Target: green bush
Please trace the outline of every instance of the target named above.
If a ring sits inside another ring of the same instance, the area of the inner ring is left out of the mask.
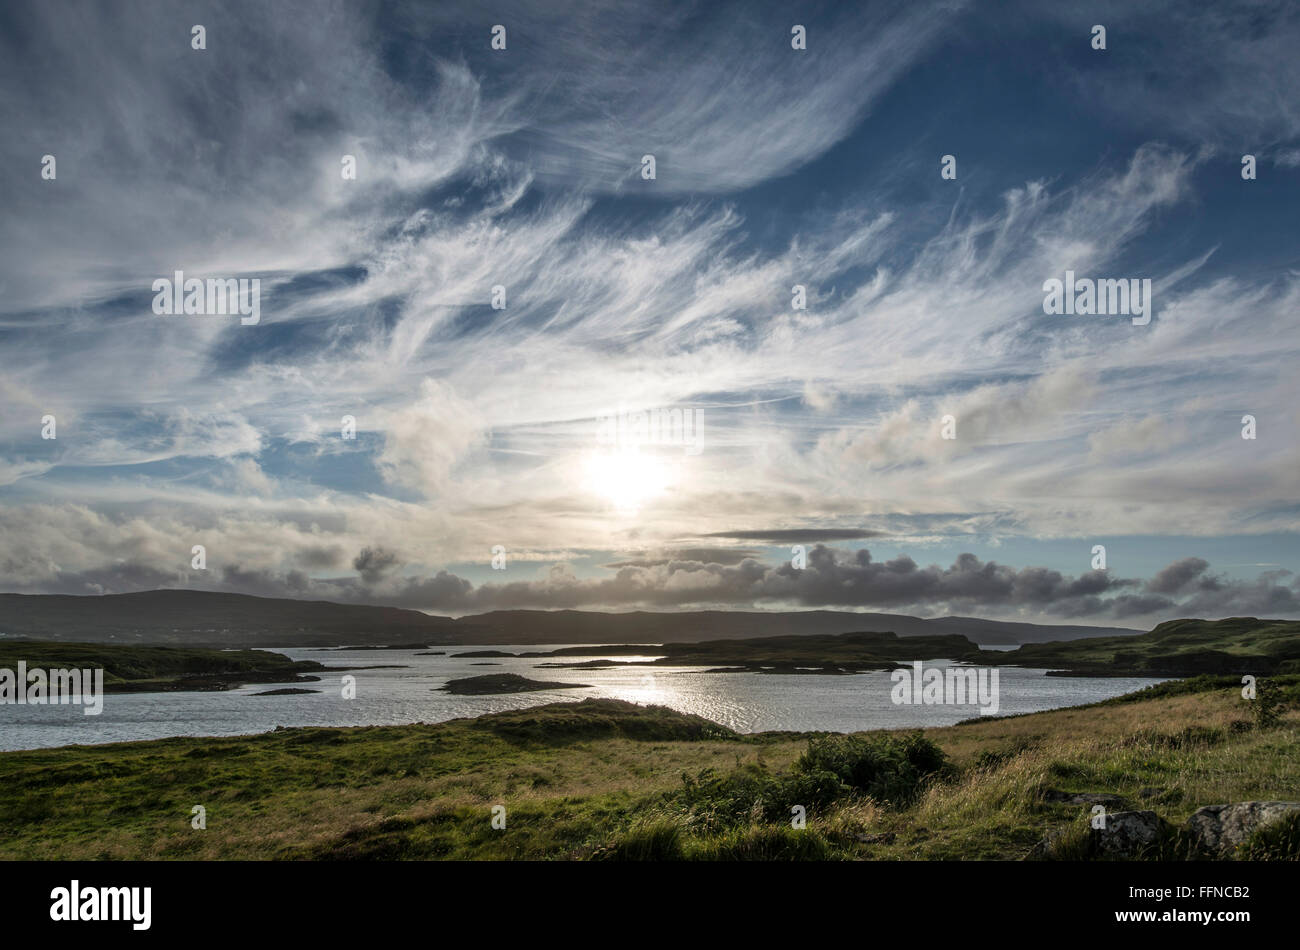
[[[829,772],[850,788],[883,803],[904,807],[917,799],[929,778],[947,770],[948,764],[944,753],[935,743],[917,732],[901,736],[885,735],[870,737],[851,735],[831,735],[814,738],[793,768],[799,773]]]
[[[1257,681],[1255,698],[1251,703],[1251,713],[1256,729],[1273,728],[1279,724],[1285,704],[1281,688],[1271,680],[1261,679]]]

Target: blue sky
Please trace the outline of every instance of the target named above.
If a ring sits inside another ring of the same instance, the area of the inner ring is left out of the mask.
[[[0,15],[1,173],[7,206],[0,241],[0,590],[89,594],[180,586],[398,605],[455,614],[505,607],[631,609],[832,607],[1140,626],[1177,616],[1300,615],[1296,381],[1300,182],[1300,14],[1292,4],[867,4],[193,4],[9,4]],[[261,318],[153,312],[153,282],[179,271],[194,277],[259,279]],[[1045,314],[1043,283],[1070,270],[1085,278],[1151,280],[1152,316]],[[602,418],[673,411],[697,428],[609,440]],[[791,48],[793,25],[806,27],[807,49]],[[940,176],[942,156],[956,157],[956,179]]]

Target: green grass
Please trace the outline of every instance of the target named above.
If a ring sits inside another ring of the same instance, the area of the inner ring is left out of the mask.
[[[911,733],[737,735],[702,718],[610,700],[584,700],[432,725],[283,730],[247,737],[170,740],[0,753],[0,858],[631,860],[1022,859],[1047,832],[1075,829],[1089,809],[1046,800],[1047,789],[1114,793],[1179,825],[1200,805],[1257,799],[1294,799],[1300,783],[1300,716],[1290,707],[1272,729],[1253,728],[1238,684]],[[1248,856],[1270,859],[1295,855],[1295,829],[1260,838]],[[207,808],[207,830],[190,828],[193,805]],[[506,829],[492,828],[492,807],[506,806]],[[792,806],[804,806],[806,827],[792,827]]]

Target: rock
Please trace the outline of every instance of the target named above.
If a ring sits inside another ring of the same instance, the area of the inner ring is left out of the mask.
[[[266,696],[295,695],[317,693],[322,691],[314,689],[290,688],[282,688],[273,690],[250,694],[256,696]]]
[[[1108,808],[1126,808],[1129,802],[1121,796],[1107,793],[1070,793],[1052,789],[1048,789],[1043,792],[1043,800],[1049,802],[1091,806],[1096,805],[1102,805]]]
[[[1199,809],[1188,819],[1185,828],[1197,847],[1205,852],[1221,856],[1228,854],[1248,839],[1256,830],[1282,818],[1294,811],[1300,810],[1300,802],[1270,801],[1251,801],[1245,802],[1206,806]]]
[[[1027,856],[1028,860],[1042,860],[1062,857],[1075,858],[1132,858],[1140,856],[1143,850],[1156,843],[1168,825],[1154,811],[1120,811],[1107,813],[1104,828],[1088,827],[1086,840],[1068,846],[1066,856],[1057,853],[1065,839],[1080,832],[1079,826],[1066,826],[1050,832],[1033,847]]]
[[[1107,814],[1104,829],[1094,829],[1093,834],[1097,850],[1100,855],[1111,857],[1133,857],[1157,841],[1166,823],[1154,811],[1124,811]]]
[[[1156,797],[1162,793],[1162,789],[1154,787],[1143,787],[1137,793],[1140,798],[1145,799]]]

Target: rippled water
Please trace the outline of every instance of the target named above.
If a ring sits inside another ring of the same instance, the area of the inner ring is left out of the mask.
[[[589,697],[604,697],[661,705],[703,716],[741,732],[792,730],[856,731],[865,729],[948,725],[980,714],[976,706],[895,705],[891,700],[892,681],[888,672],[836,676],[703,673],[703,668],[567,670],[538,668],[538,664],[556,660],[532,658],[458,658],[450,656],[416,656],[417,650],[322,651],[302,648],[276,649],[295,659],[317,660],[331,666],[403,665],[401,669],[350,670],[357,679],[356,699],[342,699],[341,673],[324,673],[319,683],[254,685],[219,693],[108,694],[100,716],[85,716],[80,706],[0,706],[0,750],[188,736],[236,735],[268,731],[278,726],[350,726],[432,722]],[[1029,712],[1093,702],[1161,681],[1153,678],[1047,678],[1045,671],[1004,667],[999,669],[999,715]],[[514,673],[545,681],[588,684],[586,688],[543,691],[503,696],[455,696],[435,690],[450,679],[488,673]],[[552,646],[437,647],[451,653],[489,649],[514,652],[550,650]],[[253,695],[289,685],[322,690],[314,694],[270,696]],[[946,665],[942,661],[926,662],[926,667]],[[621,656],[620,660],[653,659]]]

